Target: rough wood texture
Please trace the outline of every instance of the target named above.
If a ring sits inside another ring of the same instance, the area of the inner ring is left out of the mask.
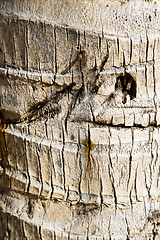
[[[118,240],[123,239],[160,239],[160,136],[159,132],[160,120],[160,35],[159,31],[160,7],[159,1],[74,1],[70,0],[66,1],[6,1],[0,0],[0,7],[0,230],[0,239],[38,239],[42,240],[73,239],[95,240],[113,239]]]

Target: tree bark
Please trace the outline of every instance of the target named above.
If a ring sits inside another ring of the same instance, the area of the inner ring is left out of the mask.
[[[38,239],[43,240],[56,239],[118,239],[160,239],[160,139],[159,135],[160,115],[160,73],[159,69],[160,35],[159,31],[160,5],[157,1],[130,0],[126,1],[119,0],[83,1],[76,0],[58,1],[48,0],[38,1],[8,1],[0,0],[0,239]]]

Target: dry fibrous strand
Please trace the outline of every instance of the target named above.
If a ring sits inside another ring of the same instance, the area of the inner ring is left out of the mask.
[[[51,97],[44,100],[40,102],[36,103],[30,107],[26,113],[22,117],[20,114],[13,112],[9,110],[3,109],[0,110],[0,120],[1,125],[6,124],[14,124],[26,121],[29,122],[33,121],[50,113],[54,115],[59,112],[60,108],[60,107],[58,104],[59,101],[63,96],[65,94],[72,89],[75,84],[76,83],[72,83],[68,85],[65,85],[63,89],[54,93]]]
[[[69,65],[66,69],[61,72],[62,76],[63,75],[67,74],[74,65],[78,62],[78,70],[81,70],[82,68],[82,61],[84,65],[85,57],[85,51],[83,50],[81,51],[77,54],[77,56]]]
[[[58,104],[59,101],[63,96],[65,94],[72,89],[75,84],[76,83],[72,83],[68,85],[65,85],[63,89],[55,93],[49,98],[41,102],[39,102],[35,104],[28,110],[27,114],[22,117],[23,122],[25,120],[27,120],[29,122],[34,120],[40,117],[42,117],[49,113],[52,113],[54,115],[59,112],[60,108],[60,106]]]

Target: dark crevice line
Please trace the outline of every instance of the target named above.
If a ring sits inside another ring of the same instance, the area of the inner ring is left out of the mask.
[[[51,200],[54,192],[54,188],[53,177],[53,171],[51,166],[51,189],[50,198]],[[51,159],[52,159],[52,158],[51,157]],[[53,164],[53,163],[52,162],[52,164]]]
[[[123,50],[123,59],[122,66],[125,68],[126,65],[125,54]]]
[[[135,174],[134,183],[134,188],[136,199],[137,203],[138,202],[138,198],[137,189],[137,176],[138,172],[137,174],[138,170],[138,165],[135,170]]]
[[[21,225],[22,234],[25,240],[26,239],[27,240],[27,237],[25,235],[24,223],[26,223],[24,221],[20,221]]]
[[[78,29],[77,40],[77,49],[80,49],[80,36],[81,34],[79,30]]]
[[[40,144],[36,149],[37,158],[38,160],[39,174],[40,180],[39,178],[41,186],[40,192],[39,196],[40,194],[40,197],[43,190],[43,185],[42,170],[41,166],[40,151],[40,146],[41,148]]]
[[[54,27],[54,33],[55,47],[55,74],[57,74],[57,52],[56,39],[56,27]]]
[[[66,32],[66,39],[68,42],[69,38],[69,29],[67,28],[65,28]]]
[[[130,229],[126,215],[125,216],[125,220],[127,228],[127,235],[126,240],[130,240]]]
[[[45,127],[45,134],[47,139],[48,139],[48,135],[47,122],[47,118],[44,123]]]
[[[151,197],[150,192],[150,187],[148,187],[147,182],[147,178],[146,173],[147,172],[143,171],[144,175],[144,181],[145,185],[148,195],[149,199]],[[152,185],[152,184],[151,183],[151,185]]]
[[[38,235],[39,233],[39,239],[42,240],[43,240],[42,235],[42,230],[41,226],[39,226],[39,230]]]
[[[51,153],[50,154],[51,144],[47,152],[49,163],[50,161],[50,167],[49,171],[51,172],[48,172],[50,177],[50,183],[47,184],[50,186],[51,186],[50,197],[50,199],[52,195],[51,195],[53,191],[52,180],[52,166],[51,168],[52,164],[51,166],[52,162]]]
[[[63,123],[61,123],[62,125],[62,140],[63,146],[61,152],[62,165],[63,177],[63,187],[66,194],[67,190],[65,186],[66,184],[65,168],[65,160],[64,155],[65,141],[65,132],[64,128],[66,127],[63,127]]]
[[[52,198],[53,197],[54,189],[53,174],[56,175],[56,172],[54,164],[54,159],[52,155],[52,147],[50,144],[50,151],[51,165],[52,165],[51,170],[51,186],[52,192],[51,190],[50,198]]]
[[[102,42],[101,36],[98,36],[98,47],[100,52],[101,50],[101,44],[102,46],[101,42]]]
[[[117,52],[119,56],[119,48],[120,50],[119,45],[119,38],[117,36]]]
[[[147,74],[147,70],[148,70],[146,66],[145,67],[145,85],[146,91],[146,95],[149,96],[148,90],[148,86],[147,88],[148,84]]]
[[[147,44],[146,42],[146,62],[148,62],[148,53],[149,47],[149,43],[148,34],[146,37]]]
[[[154,88],[154,95],[153,100],[155,107],[156,111],[155,111],[157,114],[157,109],[158,107],[156,103],[157,92],[156,89],[156,82],[155,69],[155,64],[153,64],[153,74]],[[156,124],[156,113],[154,116],[154,121]]]
[[[131,176],[132,164],[132,153],[130,153],[129,164],[129,173],[127,183],[127,190],[129,188],[129,184]],[[132,146],[132,148],[133,148],[133,147]]]
[[[111,154],[110,150],[111,151],[110,147],[111,145],[110,146],[111,133],[109,128],[109,136],[110,134],[109,141],[109,154],[108,152],[109,159],[109,163],[108,168],[109,178],[113,189],[114,199],[115,208],[115,212],[116,214],[117,206],[117,198],[115,185],[114,180],[113,171],[111,170],[115,170],[113,168],[113,166],[111,158]]]
[[[156,45],[155,47],[156,43],[156,40],[154,38],[153,49],[153,61],[155,64],[155,49]]]
[[[30,186],[31,184],[31,180],[29,172],[29,166],[28,161],[29,157],[27,155],[27,151],[28,153],[27,148],[27,142],[25,137],[24,141],[26,156],[26,160],[27,170],[28,180],[27,193],[29,193]]]
[[[132,39],[130,39],[130,64],[132,60],[132,47],[133,49],[132,43]]]
[[[77,163],[79,166],[79,171],[80,169],[79,174],[78,189],[79,196],[79,200],[78,201],[82,200],[81,199],[81,195],[82,193],[81,192],[81,188],[82,174],[82,167],[81,156],[80,152],[79,152],[81,147],[80,138],[80,131],[78,127],[78,141],[77,148],[78,146],[76,157]]]
[[[133,211],[133,205],[132,196],[133,184],[129,193],[129,200],[131,208],[131,211]]]
[[[29,42],[28,35],[28,30],[29,26],[30,25],[26,24],[25,29],[25,64],[28,72],[29,68],[29,64],[28,55],[29,57],[28,50],[28,40]]]
[[[0,164],[3,169],[3,174],[5,174],[6,170],[6,166],[9,164],[7,160],[8,153],[7,148],[5,136],[5,132],[1,130],[0,131],[0,151],[1,159]]]
[[[113,123],[107,123],[101,122],[94,120],[96,121],[92,121],[78,120],[76,118],[76,122],[81,123],[81,122],[85,122],[85,123],[87,122],[91,124],[95,124],[93,125],[108,127],[116,128],[120,129],[118,128],[127,129],[147,129],[151,127],[160,128],[160,125],[152,124],[147,125],[149,126],[143,126],[139,124],[135,124],[131,126],[126,126],[123,124],[114,125]],[[73,119],[72,122],[75,122]]]
[[[72,46],[69,58],[69,69],[71,69],[72,65],[72,61],[71,63],[73,52],[73,48]]]
[[[87,45],[86,32],[84,29],[84,41],[85,47]]]
[[[91,157],[90,159],[91,149],[91,140],[90,131],[90,127],[88,123],[88,152],[87,156],[88,154],[87,158],[88,156],[88,160],[91,164]]]
[[[58,239],[56,237],[56,231],[54,229],[54,237],[53,235],[54,239],[54,240]]]
[[[101,176],[100,179],[100,199],[101,203],[100,201],[101,210],[102,210],[103,200],[103,184]]]

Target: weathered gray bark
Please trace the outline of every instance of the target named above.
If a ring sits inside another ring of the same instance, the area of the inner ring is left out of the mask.
[[[88,1],[69,0],[65,1],[6,1],[0,0],[0,7],[0,151],[0,239],[129,239],[160,239],[160,137],[159,133],[160,117],[160,66],[159,62],[160,46],[160,5],[158,1]]]

